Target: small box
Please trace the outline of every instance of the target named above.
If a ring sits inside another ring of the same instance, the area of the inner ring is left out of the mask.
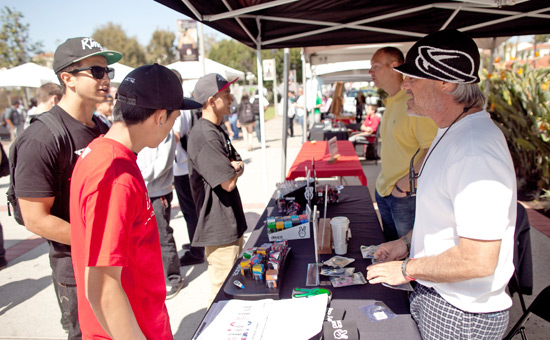
[[[278,241],[287,240],[302,239],[306,239],[310,238],[310,227],[308,222],[286,229],[281,230],[276,232],[268,233],[268,237],[269,241]]]

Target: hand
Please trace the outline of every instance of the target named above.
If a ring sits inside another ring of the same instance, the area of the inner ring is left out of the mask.
[[[399,239],[381,244],[377,251],[374,254],[374,258],[379,261],[393,261],[405,258],[408,254],[408,251],[406,243],[403,240]]]
[[[378,263],[367,267],[367,279],[370,284],[385,283],[392,285],[398,285],[410,282],[403,276],[401,268],[403,261],[392,261],[388,262]]]
[[[244,168],[243,164],[239,161],[232,161],[231,164],[235,170],[236,173],[239,174],[244,170]]]

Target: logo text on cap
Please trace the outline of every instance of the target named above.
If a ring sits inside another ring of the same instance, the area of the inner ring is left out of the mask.
[[[83,38],[82,40],[81,38],[82,49],[84,50],[88,48],[89,49],[99,48],[102,52],[104,49],[98,42],[91,38]]]

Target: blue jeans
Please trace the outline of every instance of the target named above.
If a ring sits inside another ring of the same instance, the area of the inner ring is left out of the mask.
[[[384,229],[384,234],[387,241],[395,240],[402,236],[407,234],[414,226],[415,212],[415,197],[395,197],[391,194],[385,197],[380,196],[376,190],[375,192],[375,196]]]
[[[234,134],[234,135],[232,139],[239,139],[239,133],[240,129],[237,126],[237,114],[231,114],[230,116],[229,114],[228,120],[230,124],[232,130]]]

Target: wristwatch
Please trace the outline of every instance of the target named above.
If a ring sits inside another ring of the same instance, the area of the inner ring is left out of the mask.
[[[239,170],[235,171],[238,173],[242,171],[243,169],[243,168],[240,162],[238,161],[237,160],[238,167],[239,165]]]

